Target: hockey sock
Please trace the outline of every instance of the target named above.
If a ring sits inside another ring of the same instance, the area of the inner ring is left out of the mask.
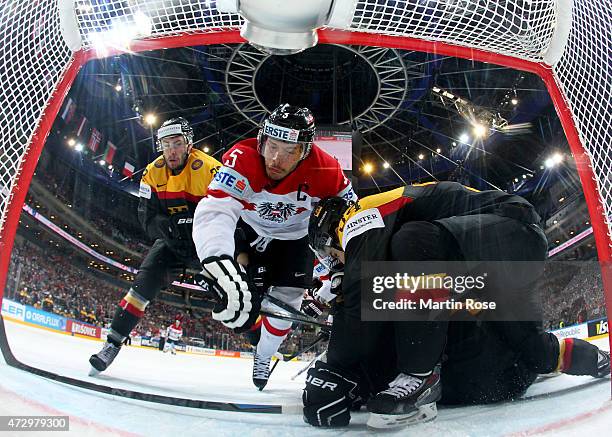
[[[143,316],[145,309],[149,302],[131,288],[121,301],[118,306],[112,321],[108,338],[109,341],[121,344],[123,341],[135,327]]]
[[[259,341],[257,345],[257,354],[265,358],[270,357],[277,352],[281,344],[291,329],[291,322],[289,321],[274,319],[270,319],[264,316],[262,319],[261,332]]]

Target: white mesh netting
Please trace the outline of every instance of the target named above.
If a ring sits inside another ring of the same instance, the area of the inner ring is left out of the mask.
[[[557,22],[557,1],[562,8],[567,0],[359,0],[350,26],[351,30],[409,37],[470,47],[541,63],[554,35]],[[0,231],[4,225],[8,206],[15,186],[21,161],[27,152],[32,136],[52,98],[62,98],[63,93],[52,93],[71,63],[72,55],[61,36],[57,7],[61,0],[39,0],[33,1],[7,0],[0,7],[0,35],[3,41],[0,47],[0,71],[3,125],[0,129]],[[553,72],[568,103],[585,150],[590,157],[606,216],[612,217],[612,157],[610,124],[612,80],[610,74],[611,20],[612,0],[574,0],[572,29],[565,53]],[[139,13],[150,17],[151,29],[149,40],[188,33],[216,32],[239,27],[242,21],[238,15],[218,12],[215,0],[78,0],[74,2],[78,32],[86,49],[95,42],[94,34],[111,29],[112,23],[119,19],[131,24]],[[608,234],[612,234],[608,219]]]

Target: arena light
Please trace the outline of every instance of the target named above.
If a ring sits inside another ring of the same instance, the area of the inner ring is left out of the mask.
[[[365,163],[363,167],[363,171],[367,174],[371,174],[374,170],[374,165],[370,163]]]
[[[146,37],[151,35],[153,26],[151,18],[147,15],[141,11],[137,11],[134,15],[134,22],[138,36],[144,36]]]
[[[436,151],[436,153],[440,154],[441,153],[441,149],[439,148],[437,148]]]
[[[68,138],[67,144],[72,147],[74,147],[76,144],[76,140],[74,138],[70,138],[69,140]]]
[[[84,147],[82,143],[77,143],[75,146],[75,150],[78,152],[82,152],[84,149]]]
[[[511,104],[515,106],[518,104],[518,99],[516,98],[512,98],[511,100]]]
[[[151,126],[156,123],[157,117],[156,115],[152,113],[149,113],[145,115],[144,118],[145,123],[146,123]]]
[[[119,92],[122,90],[122,86],[119,84],[118,83],[115,87],[115,89],[118,93]]]
[[[98,162],[100,166],[104,166],[106,165],[106,161],[103,159],[102,159]]]
[[[217,0],[216,4],[218,11],[233,13],[239,12],[245,20],[240,32],[242,37],[246,39],[252,45],[262,51],[274,55],[288,55],[298,53],[316,45],[318,41],[317,29],[324,26],[340,28],[347,28],[351,23],[357,2],[353,0],[313,0],[306,2],[302,0],[285,0],[281,3],[276,0]]]
[[[563,155],[559,153],[556,153],[551,156],[545,160],[544,164],[546,168],[552,168],[558,165],[563,162]]]
[[[390,165],[389,163],[385,161],[384,163],[383,161],[383,168],[387,169],[391,166]]]
[[[463,133],[459,138],[459,140],[460,142],[465,144],[468,143],[469,139],[469,135],[467,133]]]
[[[475,136],[480,138],[485,137],[488,132],[488,130],[484,125],[479,123],[475,123],[473,126],[473,132]],[[465,142],[468,140],[464,141]]]
[[[207,146],[206,145],[203,149],[204,152],[206,153],[210,152],[210,148]]]
[[[424,155],[423,154],[419,154],[418,157],[419,160],[423,160],[424,159]]]
[[[141,11],[134,12],[133,21],[122,18],[116,19],[112,22],[110,29],[102,31],[89,33],[87,36],[99,57],[107,57],[109,48],[119,49],[125,51],[129,51],[129,47],[132,41],[136,39],[150,36],[152,32],[153,26],[151,19]]]

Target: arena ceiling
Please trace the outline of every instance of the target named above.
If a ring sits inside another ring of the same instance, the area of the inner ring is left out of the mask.
[[[154,157],[151,134],[163,119],[179,115],[188,118],[194,126],[196,142],[218,156],[236,141],[256,135],[258,124],[266,113],[282,102],[311,107],[319,126],[340,126],[346,129],[355,128],[362,132],[362,150],[355,158],[356,167],[370,162],[375,167],[369,175],[362,171],[363,187],[388,186],[401,183],[451,178],[481,188],[507,188],[517,179],[537,177],[546,154],[555,149],[568,150],[561,126],[544,85],[537,76],[492,64],[419,52],[370,47],[322,45],[298,54],[284,57],[266,55],[245,44],[190,47],[123,55],[89,62],[82,70],[69,94],[82,114],[118,146],[118,159],[130,159],[140,169]],[[480,139],[474,133],[474,125],[483,114],[507,121],[511,129],[492,129]],[[152,127],[144,119],[149,112],[158,116]],[[440,97],[445,91],[456,100]]]

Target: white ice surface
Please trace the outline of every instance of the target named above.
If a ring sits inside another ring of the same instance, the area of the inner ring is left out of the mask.
[[[303,376],[291,381],[291,377],[306,364],[299,362],[279,363],[264,392],[258,392],[251,384],[251,361],[247,359],[207,357],[180,353],[175,356],[144,348],[124,347],[109,370],[95,378],[88,377],[88,357],[99,350],[103,343],[58,334],[6,321],[7,338],[14,354],[21,362],[63,375],[113,387],[184,398],[239,403],[283,405],[297,414],[264,414],[224,412],[161,405],[92,392],[59,383],[18,370],[0,362],[0,414],[70,415],[72,435],[134,435],[183,437],[193,435],[248,436],[284,436],[339,435],[371,435],[365,427],[367,412],[354,413],[349,428],[330,430],[312,428],[302,421],[300,411]],[[610,379],[599,382],[593,378],[562,375],[534,385],[525,395],[530,399],[496,405],[439,409],[438,418],[433,422],[405,429],[388,435],[492,436],[505,435],[585,435],[590,432],[600,435],[612,435],[612,403],[610,399]],[[608,338],[597,341],[598,346],[608,348]],[[53,433],[58,437],[67,433]]]

